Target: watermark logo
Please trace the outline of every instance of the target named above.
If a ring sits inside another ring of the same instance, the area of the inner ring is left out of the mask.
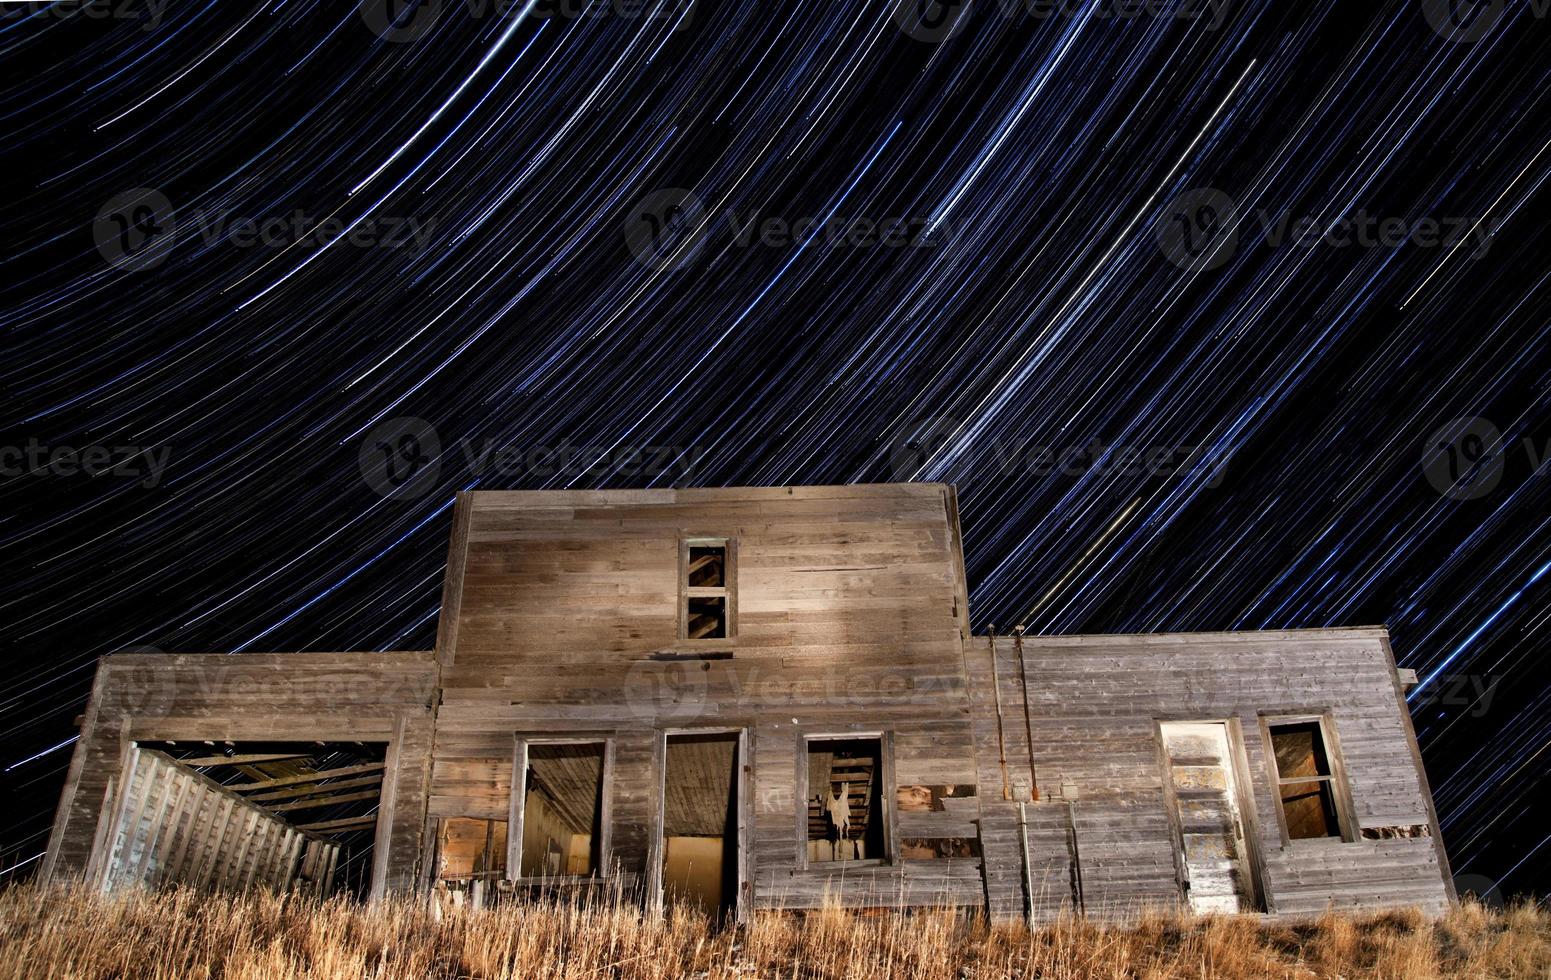
[[[1167,259],[1181,269],[1196,272],[1218,269],[1238,254],[1245,229],[1256,228],[1267,247],[1395,249],[1409,244],[1422,249],[1455,248],[1471,243],[1475,246],[1465,257],[1477,261],[1488,253],[1496,230],[1494,224],[1461,216],[1411,218],[1377,215],[1363,208],[1332,218],[1293,214],[1291,209],[1242,211],[1234,199],[1220,190],[1209,187],[1183,191],[1162,210],[1153,228],[1154,239]]]
[[[1498,884],[1495,880],[1487,876],[1472,874],[1460,874],[1454,876],[1453,880],[1457,896],[1462,899],[1472,898],[1489,908],[1499,910],[1505,908],[1505,903]]]
[[[442,448],[438,433],[430,423],[415,417],[398,417],[382,421],[367,432],[359,447],[358,460],[361,473],[366,483],[381,496],[397,500],[410,501],[420,499],[435,486],[440,476]]]
[[[729,207],[716,214],[709,213],[700,197],[682,187],[652,191],[630,209],[623,227],[624,238],[631,255],[644,266],[662,271],[680,271],[700,257],[712,240],[724,237],[728,248],[747,249],[758,246],[775,249],[800,248],[857,249],[916,249],[941,247],[952,240],[952,230],[947,222],[921,217],[898,215],[875,216],[833,213],[826,216],[804,216],[796,218],[753,210],[742,212]]]
[[[47,476],[66,478],[81,476],[93,478],[126,478],[136,480],[148,490],[159,486],[167,468],[171,450],[166,446],[48,445],[30,437],[24,445],[0,446],[0,477]]]
[[[1192,272],[1210,271],[1219,268],[1233,258],[1238,248],[1237,204],[1229,195],[1214,188],[1201,188],[1187,191],[1174,198],[1159,216],[1153,230],[1155,240],[1167,259],[1181,269]]]
[[[1430,678],[1425,688],[1413,703],[1415,708],[1434,707],[1446,709],[1460,709],[1467,716],[1473,718],[1485,717],[1489,712],[1502,676],[1475,674],[1446,674]],[[1445,710],[1445,714],[1458,713]]]
[[[363,0],[358,9],[358,13],[369,29],[381,39],[390,43],[408,43],[421,39],[433,29],[442,11],[442,0]]]
[[[530,7],[529,0],[461,0],[467,18],[477,21],[492,18],[511,18],[525,13],[535,20],[575,21],[607,19],[636,20],[672,20],[676,31],[692,25],[696,0],[535,0]],[[362,0],[358,12],[366,26],[381,39],[390,43],[409,43],[422,39],[434,29],[445,9],[458,0]]]
[[[1424,447],[1422,470],[1429,484],[1441,495],[1460,501],[1477,499],[1495,490],[1500,483],[1505,470],[1505,455],[1502,434],[1494,424],[1486,419],[1472,416],[1451,420],[1430,435]]]
[[[1097,21],[1178,20],[1202,24],[1213,32],[1225,25],[1233,0],[1072,0],[982,0],[976,8],[964,0],[893,0],[891,16],[899,30],[913,39],[925,43],[937,44],[951,39],[962,29],[972,9],[989,10],[990,15],[1019,26],[1027,24],[1038,25],[1048,21],[1084,17]]]
[[[1500,23],[1506,10],[1507,0],[1421,0],[1423,15],[1434,32],[1444,39],[1457,43],[1474,43],[1484,38]]]
[[[115,663],[112,657],[121,656],[165,655],[165,651],[155,646],[138,645],[126,647],[113,651],[108,660],[110,701],[116,703],[126,714],[141,716],[165,715],[171,712],[178,694],[176,683],[171,671],[153,666],[130,666]]]
[[[888,461],[890,477],[893,482],[899,483],[915,481],[926,467],[947,445],[959,427],[959,421],[944,415],[920,419],[897,430],[888,437]]]
[[[891,15],[895,23],[902,32],[915,40],[926,43],[941,43],[952,37],[963,25],[966,12],[965,3],[959,0],[894,0]]]
[[[685,723],[699,718],[706,710],[710,662],[686,660],[671,662],[641,661],[631,665],[624,680],[625,699],[631,713],[643,721],[657,723]]]
[[[1232,447],[1192,444],[1156,444],[1140,445],[1111,443],[1094,436],[1085,443],[1063,445],[1011,442],[997,438],[992,445],[1002,474],[1042,478],[1057,476],[1076,478],[1090,475],[1169,478],[1191,475],[1201,476],[1201,486],[1210,489],[1218,488],[1225,478]]]
[[[99,253],[114,267],[126,271],[145,271],[160,265],[168,256],[176,225],[175,211],[169,199],[157,189],[141,187],[129,190],[114,196],[105,203],[93,222],[93,236]]]
[[[663,271],[677,271],[691,264],[704,248],[708,233],[705,204],[694,192],[681,188],[667,188],[650,193],[637,202],[628,214],[624,227],[626,245],[637,261],[646,266]]]
[[[78,2],[61,2],[57,0],[0,0],[0,21],[38,16],[48,16],[59,20],[82,19],[101,21],[135,22],[145,31],[152,31],[161,25],[169,0],[82,0]]]
[[[99,252],[115,267],[128,271],[146,271],[163,263],[172,249],[176,230],[193,228],[206,247],[227,244],[238,249],[259,248],[283,249],[298,245],[322,248],[338,240],[357,248],[423,249],[429,241],[435,222],[411,216],[367,215],[349,224],[337,217],[316,218],[300,208],[287,215],[253,217],[202,208],[178,216],[166,195],[153,188],[137,188],[109,199],[97,216],[92,228]]]
[[[689,483],[709,449],[693,446],[627,444],[577,444],[565,438],[553,443],[503,443],[493,439],[460,439],[445,445],[432,424],[417,417],[398,417],[379,422],[364,435],[357,452],[362,479],[379,495],[407,502],[420,499],[439,482],[445,461],[453,462],[488,486],[564,477],[572,480],[597,482],[618,477],[655,480],[670,477],[676,486]]]

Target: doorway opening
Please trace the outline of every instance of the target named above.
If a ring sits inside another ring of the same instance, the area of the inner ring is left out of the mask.
[[[519,826],[518,877],[526,879],[595,877],[604,873],[605,855],[607,745],[603,742],[552,743],[529,741],[520,748],[525,756],[523,800]]]
[[[1177,834],[1176,859],[1185,896],[1192,911],[1198,914],[1237,913],[1259,911],[1257,880],[1244,817],[1248,802],[1243,795],[1242,749],[1226,722],[1164,722],[1159,725],[1165,759],[1165,784],[1169,790]]]
[[[696,907],[716,921],[726,921],[736,915],[740,880],[740,801],[742,793],[740,735],[735,732],[667,735],[666,739],[660,848],[662,889],[664,904]]]

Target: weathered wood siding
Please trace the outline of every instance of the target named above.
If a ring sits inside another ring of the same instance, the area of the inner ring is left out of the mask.
[[[796,787],[803,735],[879,731],[893,739],[895,784],[975,784],[974,758],[965,699],[962,644],[967,608],[951,489],[935,485],[913,486],[464,494],[459,501],[442,631],[443,686],[431,794],[433,816],[494,815],[510,791],[513,736],[604,735],[614,742],[611,857],[625,875],[639,881],[652,865],[661,775],[656,730],[711,727],[751,730],[753,904],[800,906],[818,903],[827,889],[853,904],[983,900],[977,860],[918,861],[849,870],[843,882],[797,867],[803,849]],[[679,641],[680,540],[686,536],[734,539],[736,635],[726,641]],[[973,819],[929,812],[898,816],[900,834],[918,837],[974,836]],[[707,650],[731,654],[731,659],[667,662],[652,658]]]
[[[1036,913],[1047,918],[1075,900],[1069,830],[1074,815],[1086,910],[1091,914],[1128,914],[1146,904],[1177,904],[1181,897],[1158,733],[1159,720],[1237,720],[1247,764],[1252,843],[1257,846],[1267,908],[1271,913],[1298,915],[1345,907],[1385,908],[1411,905],[1440,912],[1450,900],[1446,860],[1384,630],[1378,628],[1226,634],[1178,634],[1153,636],[1025,637],[995,643],[1003,706],[1006,755],[1026,775],[1030,764],[1028,730],[1033,732],[1032,761],[1043,800],[1028,807]],[[1261,728],[1262,715],[1330,713],[1347,779],[1358,839],[1283,842],[1276,808],[1275,774]],[[1021,880],[997,870],[1022,866],[1007,824],[1017,818],[992,805],[986,817],[989,894],[993,911],[1009,915],[1025,900]],[[977,733],[983,781],[1000,770],[989,694],[977,690]],[[989,685],[991,641],[977,637],[968,652],[976,681]],[[1397,839],[1365,839],[1398,827],[1427,827],[1426,836]],[[1028,716],[1021,712],[1026,687]]]
[[[154,886],[177,884],[212,890],[239,890],[259,886],[285,892],[295,887],[322,897],[331,891],[332,880],[311,870],[335,867],[339,845],[319,836],[299,831],[251,801],[155,750],[131,749],[127,784],[120,779],[110,798],[111,815],[102,846],[97,849],[86,879],[106,891],[132,884]]]
[[[97,839],[110,780],[118,777],[136,741],[191,740],[274,741],[359,741],[387,743],[390,764],[383,783],[383,809],[392,819],[378,822],[380,888],[412,888],[421,851],[436,689],[436,664],[431,653],[308,653],[304,654],[122,655],[101,660],[66,782],[42,872],[45,878],[84,873]]]

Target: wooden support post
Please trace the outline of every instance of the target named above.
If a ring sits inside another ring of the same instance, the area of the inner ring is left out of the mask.
[[[392,845],[392,835],[398,788],[401,750],[406,728],[406,718],[402,713],[397,717],[393,739],[386,749],[384,774],[378,808],[378,817],[374,842],[372,877],[368,900],[372,904],[378,903],[385,897],[388,885],[387,879]]]
[[[1022,874],[1025,899],[1025,920],[1031,927],[1034,923],[1034,894],[1032,884],[1032,874],[1031,859],[1027,825],[1026,803],[1021,801],[1018,804],[1018,820],[1021,850]]]

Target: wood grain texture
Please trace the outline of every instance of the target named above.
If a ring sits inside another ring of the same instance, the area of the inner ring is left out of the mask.
[[[665,777],[665,733],[711,729],[740,733],[744,907],[960,905],[1046,921],[1071,908],[1106,917],[1182,903],[1187,862],[1159,724],[1210,720],[1228,725],[1258,903],[1273,914],[1304,915],[1335,907],[1444,909],[1451,898],[1446,857],[1385,631],[1371,628],[1225,634],[972,638],[956,496],[947,485],[462,493],[456,503],[436,653],[117,656],[101,663],[46,857],[46,875],[85,870],[125,801],[115,782],[137,740],[359,740],[391,743],[382,780],[389,820],[379,826],[382,889],[428,887],[434,828],[453,818],[510,821],[522,838],[512,770],[530,740],[589,739],[607,743],[607,868],[587,889],[656,890],[663,824],[694,826],[697,795]],[[806,740],[818,735],[880,738],[888,859],[832,869],[807,862]],[[1327,716],[1339,751],[1349,840],[1283,841],[1261,717]],[[682,640],[687,541],[727,541],[730,636]],[[229,807],[203,806],[213,839],[173,848],[168,859],[200,874],[233,831]],[[259,851],[291,855],[302,876],[325,873],[329,855],[270,839]],[[676,767],[725,795],[732,775],[695,760]],[[160,820],[164,793],[137,820]],[[282,869],[248,869],[255,881]]]

